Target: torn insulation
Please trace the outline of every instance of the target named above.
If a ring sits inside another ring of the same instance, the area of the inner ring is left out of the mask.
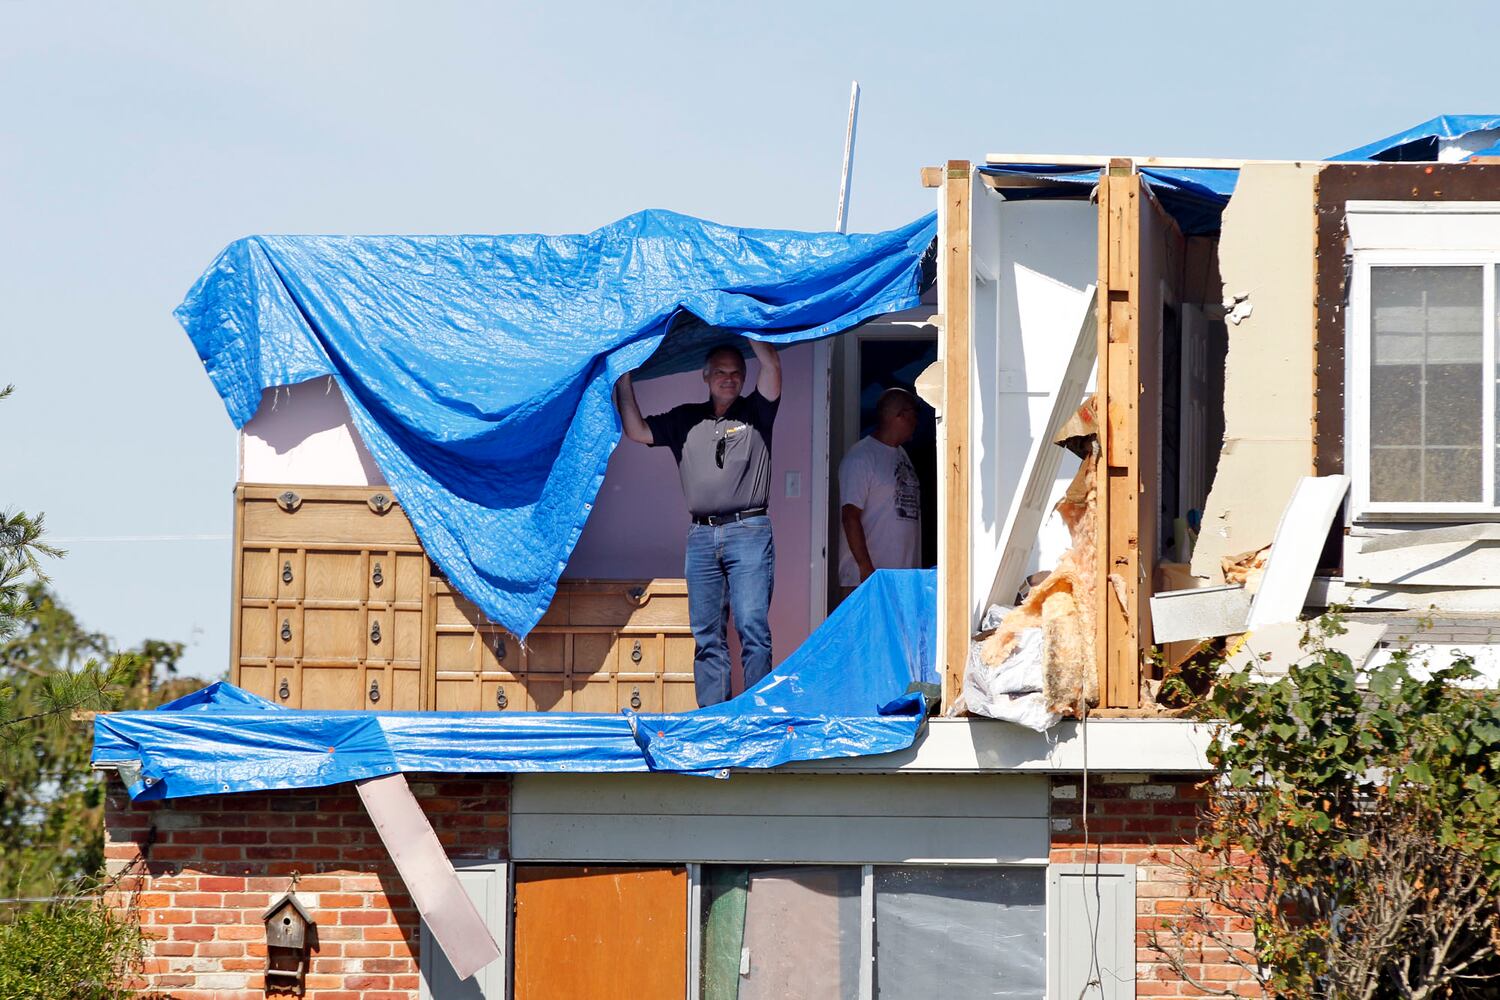
[[[1041,629],[1041,701],[1050,717],[1077,716],[1081,704],[1097,704],[1098,683],[1094,642],[1098,586],[1097,559],[1097,472],[1099,457],[1093,402],[1090,398],[1064,427],[1056,443],[1080,454],[1082,460],[1077,474],[1056,507],[1070,534],[1073,543],[1041,583],[1032,588],[1018,606],[1006,613],[993,633],[976,635],[977,656],[971,658],[970,668],[997,672],[1019,648],[1028,630]],[[995,715],[983,705],[966,698],[965,709],[976,714]]]

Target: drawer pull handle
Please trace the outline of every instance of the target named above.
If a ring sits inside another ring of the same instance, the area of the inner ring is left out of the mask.
[[[288,490],[281,493],[276,497],[276,501],[279,507],[284,511],[290,513],[296,511],[300,506],[302,499],[295,491]]]
[[[630,656],[632,662],[639,664],[642,659],[642,652],[640,640],[634,640]]]
[[[496,699],[497,708],[501,710],[505,710],[509,704],[505,690],[503,686],[497,688]]]
[[[642,702],[639,687],[637,686],[632,688],[630,703],[631,708],[637,710],[641,708]]]
[[[372,678],[368,694],[369,699],[372,704],[379,703],[381,695],[378,684],[378,678]]]
[[[381,563],[378,562],[374,564],[372,576],[372,581],[375,587],[379,587],[383,585],[384,579]]]
[[[281,577],[283,583],[289,585],[293,582],[294,576],[291,563],[288,559],[284,564]]]
[[[367,503],[371,510],[378,514],[384,514],[392,507],[393,502],[390,496],[384,493],[377,493],[368,498]]]
[[[627,597],[633,602],[638,604],[644,602],[646,595],[646,587],[642,586],[636,586],[628,589],[626,592]]]
[[[381,630],[379,620],[372,622],[369,636],[372,643],[378,645],[381,641]]]
[[[292,630],[289,619],[283,619],[280,631],[280,636],[283,642],[290,642],[292,638]]]
[[[287,700],[290,695],[289,681],[285,678],[281,678],[278,694],[282,700]]]
[[[496,634],[494,644],[494,652],[497,660],[503,661],[507,655],[507,647],[503,637]]]

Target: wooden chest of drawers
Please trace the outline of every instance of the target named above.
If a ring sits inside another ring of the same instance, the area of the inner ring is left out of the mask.
[[[318,709],[617,712],[622,708],[672,712],[696,707],[685,581],[679,579],[563,581],[550,608],[525,645],[487,619],[431,567],[404,512],[389,493],[376,487],[239,486],[237,492],[231,681],[287,707]]]
[[[694,647],[688,620],[685,580],[563,581],[546,615],[523,646],[501,628],[487,623],[477,609],[439,577],[430,581],[432,634],[431,661],[434,667],[432,707],[439,710],[616,712],[625,707],[648,711],[676,711],[697,708],[692,669]]]
[[[291,488],[243,486],[238,489],[233,646],[234,682],[249,691],[295,708],[415,710],[423,707],[422,658],[426,629],[424,619],[428,562],[407,519],[387,493],[367,488]]]

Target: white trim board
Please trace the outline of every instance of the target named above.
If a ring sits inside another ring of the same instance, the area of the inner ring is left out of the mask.
[[[910,773],[1073,773],[1089,769],[1137,773],[1204,773],[1210,770],[1205,754],[1212,735],[1208,725],[1180,719],[1089,719],[1086,746],[1081,723],[1066,720],[1044,734],[1011,723],[979,718],[931,719],[914,746],[891,754],[794,763],[778,768],[779,772]]]

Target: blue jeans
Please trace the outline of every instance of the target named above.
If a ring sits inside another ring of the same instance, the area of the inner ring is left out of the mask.
[[[751,687],[770,672],[772,650],[769,617],[774,571],[774,546],[769,516],[760,516],[716,526],[692,524],[686,545],[685,574],[688,588],[689,616],[695,643],[694,670],[697,699],[701,708],[729,699],[731,666],[727,642],[727,617],[732,612],[739,638],[745,688]]]

